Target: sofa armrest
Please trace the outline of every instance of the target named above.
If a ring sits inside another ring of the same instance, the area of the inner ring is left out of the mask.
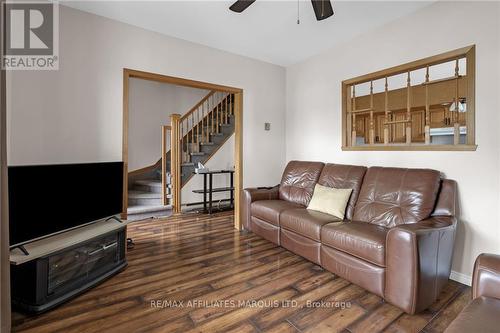
[[[386,274],[385,295],[386,300],[412,314],[419,312],[432,304],[437,298],[441,290],[448,280],[451,269],[451,264],[457,220],[454,216],[435,216],[413,224],[400,225],[389,230],[386,240]]]
[[[480,254],[475,261],[472,285],[472,298],[474,299],[482,296],[500,299],[500,255],[488,254]]]
[[[250,207],[252,202],[262,200],[275,200],[279,198],[279,185],[268,188],[248,188],[243,190],[243,205],[242,209],[243,225],[244,229],[250,230],[250,215],[251,217]]]

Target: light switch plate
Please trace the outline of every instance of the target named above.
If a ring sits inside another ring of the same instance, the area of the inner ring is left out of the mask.
[[[271,123],[265,123],[265,129],[266,131],[270,131],[271,127]]]

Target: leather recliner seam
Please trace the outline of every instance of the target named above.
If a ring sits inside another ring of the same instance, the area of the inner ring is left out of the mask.
[[[369,260],[365,258],[363,258],[358,255],[352,253],[346,252],[346,250],[338,248],[339,247],[332,246],[321,242],[321,245],[324,246],[328,247],[343,253],[354,257],[361,260],[365,261],[378,267],[378,268],[385,269],[387,268],[387,265],[381,266],[381,264],[373,262],[372,260]]]
[[[286,227],[286,226],[281,225],[281,220],[280,222],[280,228],[293,233],[298,234],[303,237],[316,242],[321,243],[321,240],[314,239],[310,237],[304,233],[303,234],[299,234],[299,232]]]

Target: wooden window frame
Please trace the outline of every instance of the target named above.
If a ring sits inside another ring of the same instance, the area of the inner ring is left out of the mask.
[[[342,81],[341,85],[342,101],[342,150],[345,151],[450,151],[475,151],[477,147],[475,140],[475,44],[465,47],[400,65]],[[351,86],[369,82],[401,74],[431,66],[455,60],[459,58],[466,58],[467,96],[467,111],[466,115],[467,135],[465,144],[449,144],[443,145],[419,143],[401,144],[392,143],[382,144],[351,145],[351,128],[347,129],[350,124],[348,112],[350,105],[348,95]]]

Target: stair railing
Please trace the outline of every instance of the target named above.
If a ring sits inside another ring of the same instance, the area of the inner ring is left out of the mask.
[[[227,124],[232,110],[230,110],[232,105],[230,101],[230,93],[212,91],[188,112],[180,117],[180,127],[179,127],[181,151],[181,163],[187,163],[191,162],[191,155],[200,152],[200,145],[210,142],[212,133],[220,133],[220,124]]]
[[[181,173],[182,165],[186,163],[191,163],[191,157],[193,154],[200,153],[200,146],[207,143],[211,143],[211,135],[220,133],[221,125],[228,124],[232,115],[234,115],[234,94],[223,92],[210,91],[203,99],[184,115],[175,114],[171,115],[171,165],[171,188],[173,213],[181,213]]]
[[[180,133],[181,159],[181,163],[184,163],[189,154],[193,152],[194,147],[193,147],[195,143],[199,142],[199,138],[200,128],[199,124],[200,117],[200,113],[203,114],[207,104],[212,100],[215,93],[215,91],[211,91],[190,110],[182,116],[180,118],[180,125],[179,129]],[[203,134],[205,129],[201,128]]]

